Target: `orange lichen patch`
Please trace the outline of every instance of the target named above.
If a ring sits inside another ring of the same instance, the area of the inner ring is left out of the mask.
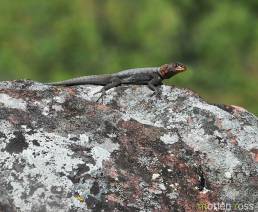
[[[65,87],[65,92],[66,90],[68,94],[72,96],[76,95],[77,92],[75,91],[77,91],[76,88],[72,87]],[[60,89],[60,88],[59,87],[59,89]]]
[[[239,144],[238,143],[236,138],[232,138],[230,141],[231,144],[235,145]]]
[[[180,163],[179,162],[178,167],[183,170],[184,169],[188,169],[188,167],[186,163]]]
[[[128,131],[129,134],[127,135],[122,138],[121,141],[127,137],[127,139],[135,139],[141,142],[142,145],[147,145],[147,143],[151,143],[155,141],[157,141],[160,136],[160,132],[158,128],[150,127],[148,127],[148,128],[143,125],[142,124],[132,120],[128,120],[130,121],[120,121],[118,125],[120,127],[127,130]],[[130,134],[129,138],[128,136]]]
[[[161,162],[167,165],[172,167],[175,166],[181,170],[187,169],[190,167],[187,167],[185,163],[179,159],[176,155],[172,154],[165,154],[167,155],[163,155],[160,159]]]
[[[237,138],[231,131],[231,129],[228,129],[227,131],[227,135],[230,140],[230,142],[231,144],[236,145],[238,144]]]
[[[97,109],[104,111],[106,111],[110,110],[110,107],[106,105],[102,104],[97,104],[95,105]]]
[[[177,160],[178,162],[178,159],[175,154],[165,154],[167,155],[163,155],[161,158],[161,162],[167,162],[168,166],[169,164],[170,162],[172,166]]]
[[[122,204],[123,203],[121,199],[117,196],[114,194],[110,194],[106,196],[106,202],[107,200],[110,204],[110,202],[113,203],[117,203]]]
[[[192,185],[197,185],[198,183],[198,179],[193,177],[191,177],[185,180]]]
[[[216,126],[220,128],[222,128],[222,120],[218,118],[216,118],[215,123]]]
[[[207,193],[203,192],[199,192],[198,198],[197,196],[198,201],[195,206],[196,211],[198,211],[207,210],[207,206],[208,204],[212,204],[212,201],[210,199],[210,195]]]
[[[177,203],[179,204],[177,205],[181,205],[185,210],[185,211],[190,212],[195,212],[199,210],[196,210],[196,206],[197,204],[189,200],[183,199],[178,199]]]
[[[161,212],[159,211],[166,212],[171,212],[171,209],[166,207],[167,206],[165,206],[161,204],[161,205],[160,209],[154,209],[153,212]]]
[[[187,120],[187,121],[188,124],[192,124],[193,122],[193,121],[192,117],[188,117]]]
[[[15,124],[19,124],[20,122],[19,118],[15,115],[9,115],[11,116],[7,116],[9,117],[7,118],[10,123]]]
[[[253,157],[254,161],[257,162],[258,162],[258,149],[253,149],[251,150]]]
[[[115,180],[117,180],[119,175],[118,176],[117,169],[114,167],[107,167],[109,168],[105,169],[105,172],[106,176],[107,176]],[[106,163],[105,161],[104,163]]]
[[[114,166],[115,166],[113,161],[111,160],[104,160],[103,163],[104,168],[105,166],[104,172],[105,170],[105,174],[108,174],[110,169],[115,168]]]
[[[6,119],[11,123],[15,125],[18,124],[24,123],[28,121],[28,119],[29,121],[31,117],[30,116],[28,113],[22,113],[24,114],[20,114],[19,116],[16,114],[10,114]]]
[[[26,100],[26,101],[30,99],[33,100],[39,100],[41,99],[40,96],[39,92],[41,92],[41,91],[37,91],[22,89],[18,90],[12,89],[0,89],[0,93],[4,93],[10,96],[11,97],[18,99],[22,99]]]
[[[206,190],[199,192],[197,196],[196,197],[196,211],[206,211],[209,204],[213,204],[218,202],[218,195],[221,188],[219,187],[221,186],[215,186],[211,189],[213,190]]]
[[[180,173],[185,176],[189,176],[187,177],[185,177],[183,181],[186,183],[186,187],[189,187],[197,185],[199,183],[198,176],[194,167],[188,166],[188,164],[181,160],[173,154],[169,154],[171,155],[166,155],[161,158],[160,161],[165,164],[169,167],[173,167],[174,173],[175,171],[179,173]]]
[[[209,191],[201,191],[198,193],[198,197],[197,195],[198,200],[207,201],[205,202],[210,201],[209,198],[210,200],[210,195]]]
[[[149,187],[147,188],[148,192],[152,193],[156,193],[156,194],[160,192],[160,188],[159,190],[157,186],[151,186],[153,187]]]
[[[116,188],[119,188],[119,191],[117,191],[121,194],[116,194],[120,196],[123,193],[126,193],[127,197],[126,197],[129,202],[134,202],[136,198],[137,199],[141,199],[143,195],[143,192],[139,185],[140,185],[141,181],[141,178],[137,176],[129,176],[128,178],[129,173],[127,173],[126,180],[125,182],[117,183],[115,182],[114,184]]]

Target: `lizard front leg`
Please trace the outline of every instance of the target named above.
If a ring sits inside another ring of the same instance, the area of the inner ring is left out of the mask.
[[[120,85],[121,85],[121,79],[117,77],[113,78],[112,78],[111,82],[107,84],[99,91],[94,94],[101,93],[101,96],[97,99],[97,103],[101,98],[103,101],[103,97],[106,95],[106,91],[114,87],[116,87]]]
[[[161,92],[160,89],[160,85],[162,85],[162,81],[161,77],[160,77],[157,75],[153,75],[153,79],[151,79],[148,83],[148,87],[153,91],[155,92],[150,96],[156,95],[160,96]]]

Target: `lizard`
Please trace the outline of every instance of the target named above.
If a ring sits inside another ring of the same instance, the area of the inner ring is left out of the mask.
[[[187,70],[187,68],[184,64],[176,62],[177,63],[166,64],[159,66],[161,67],[156,67],[136,68],[123,70],[119,72],[113,74],[95,75],[86,76],[74,78],[58,82],[46,83],[47,85],[58,86],[63,86],[86,85],[84,84],[93,85],[101,85],[104,87],[99,91],[94,94],[101,93],[101,95],[97,101],[102,98],[106,93],[106,91],[114,87],[122,85],[130,84],[143,85],[147,85],[155,94],[160,95],[159,87],[164,79],[168,79],[179,73],[183,72]]]

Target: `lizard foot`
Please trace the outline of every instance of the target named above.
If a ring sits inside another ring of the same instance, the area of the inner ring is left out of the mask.
[[[103,98],[106,94],[105,90],[101,89],[101,90],[93,94],[96,94],[101,93],[100,97],[96,100],[96,102],[100,102],[99,101],[101,98],[103,104]]]
[[[160,99],[161,97],[162,92],[159,90],[157,90],[153,92],[150,96],[151,97],[155,96]]]

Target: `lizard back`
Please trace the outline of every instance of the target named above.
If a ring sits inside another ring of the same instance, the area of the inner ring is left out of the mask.
[[[112,76],[116,76],[122,78],[128,77],[133,75],[136,74],[140,74],[144,75],[152,73],[158,73],[160,68],[161,67],[147,67],[145,68],[136,68],[124,70],[117,73],[112,74]]]

